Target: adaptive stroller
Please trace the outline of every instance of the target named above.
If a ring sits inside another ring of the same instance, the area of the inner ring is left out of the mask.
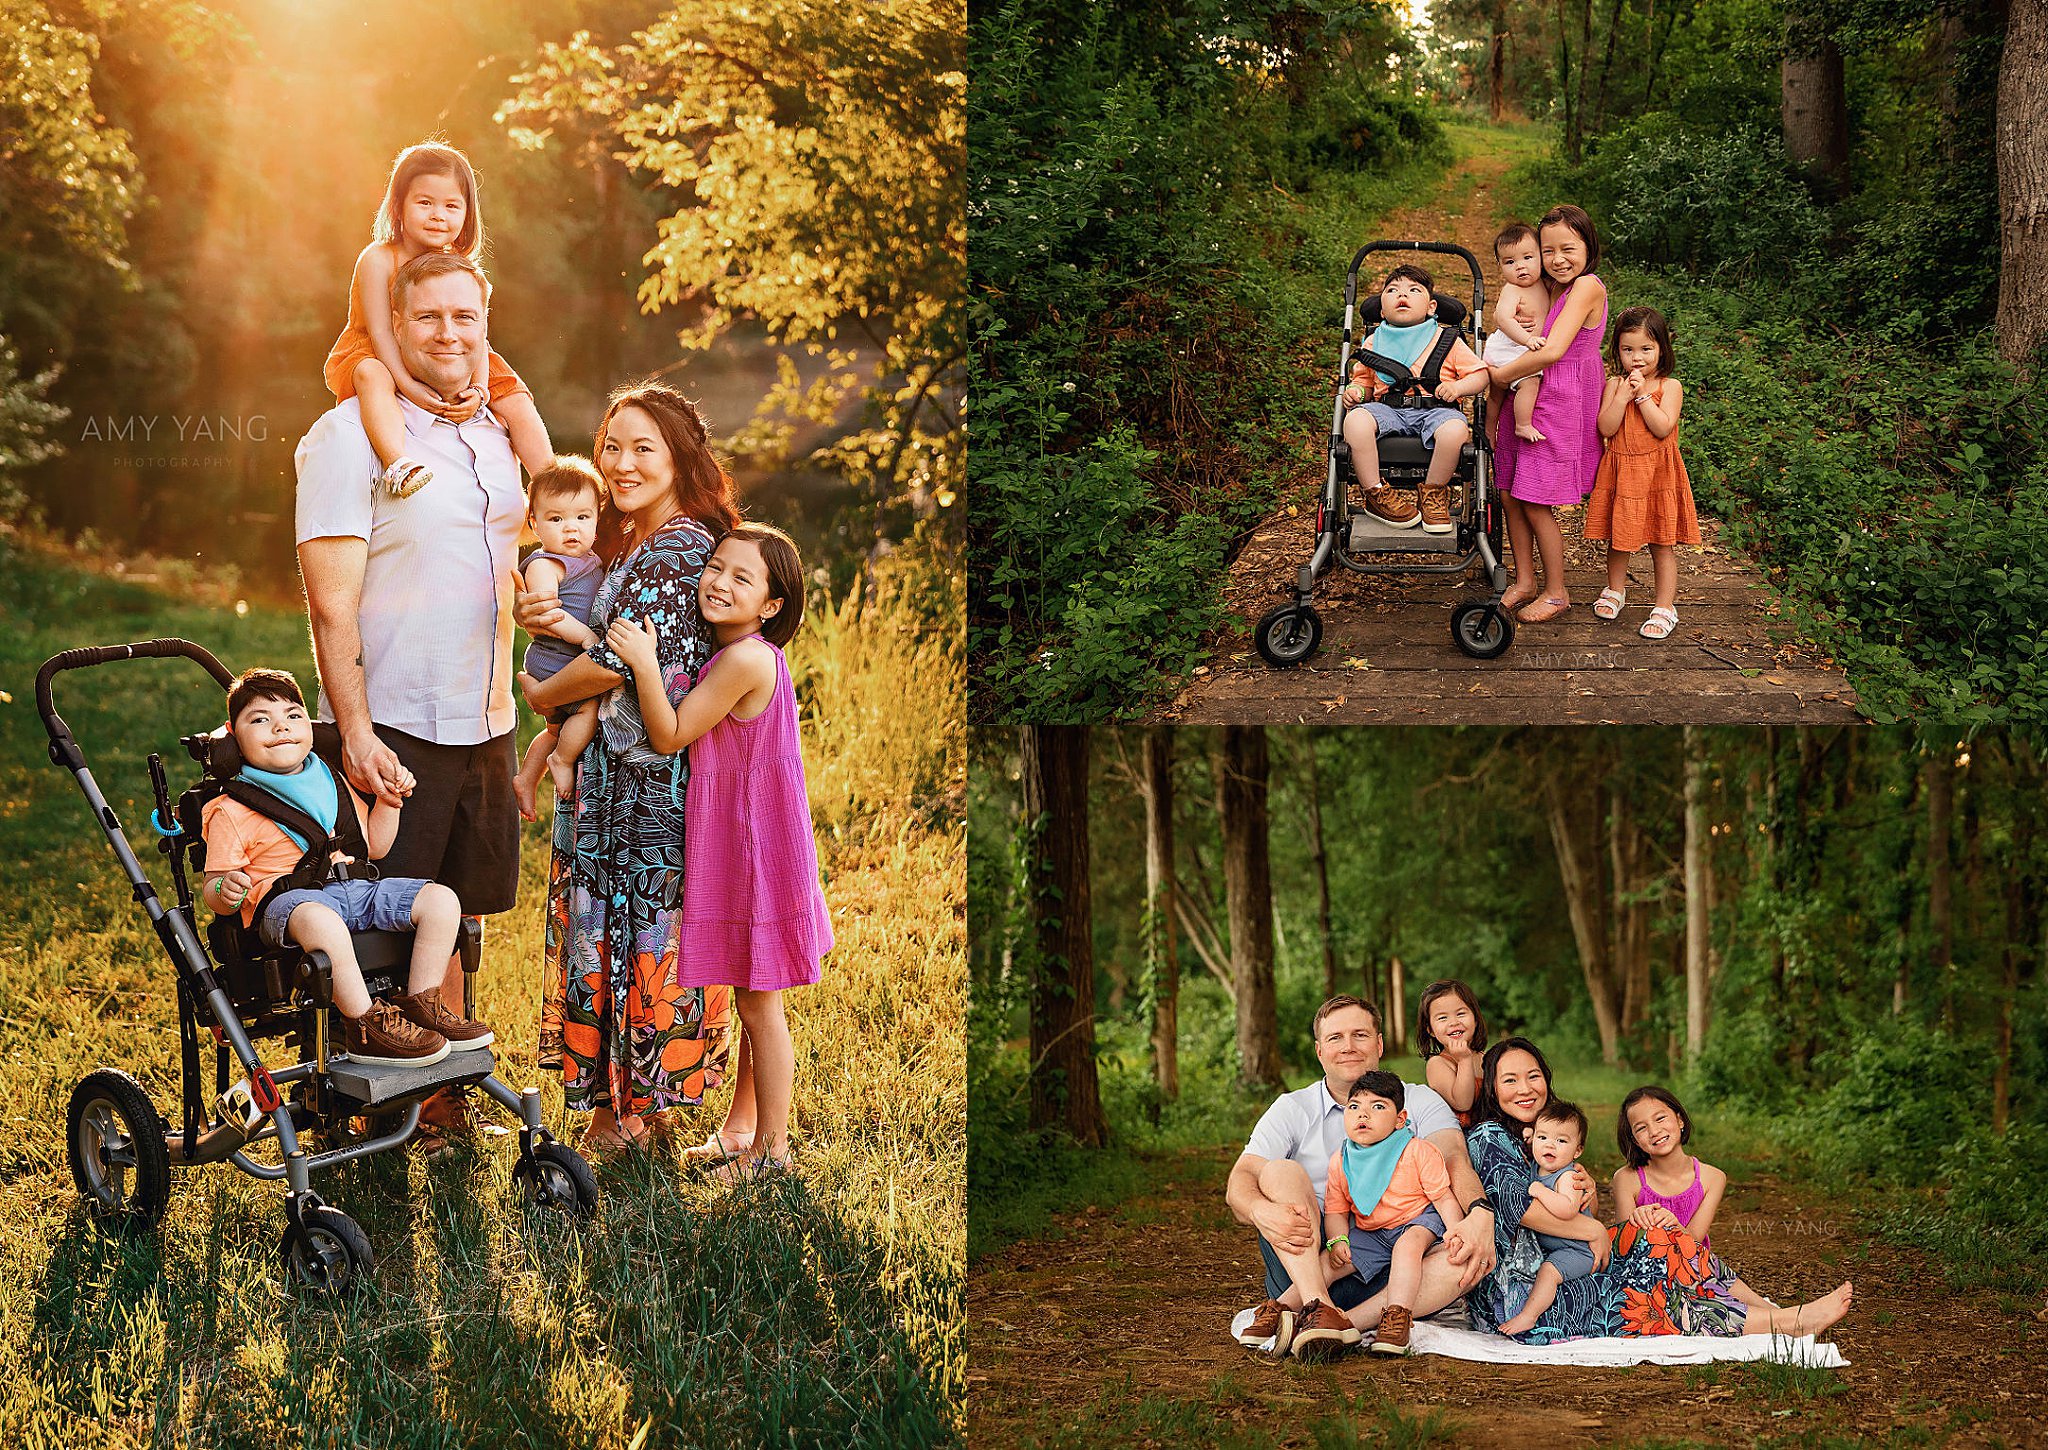
[[[1445,243],[1376,241],[1359,249],[1348,269],[1327,478],[1318,504],[1316,540],[1311,560],[1301,567],[1291,602],[1275,607],[1259,621],[1254,638],[1258,653],[1273,666],[1295,665],[1309,657],[1321,643],[1322,623],[1312,604],[1316,579],[1334,562],[1358,573],[1463,574],[1475,560],[1485,565],[1491,596],[1459,604],[1450,618],[1453,640],[1465,654],[1482,659],[1498,658],[1512,643],[1515,623],[1500,603],[1509,580],[1503,557],[1503,511],[1491,483],[1491,455],[1484,393],[1473,397],[1472,435],[1451,478],[1453,531],[1437,535],[1392,525],[1353,505],[1351,489],[1359,483],[1342,430],[1345,409],[1342,396],[1354,355],[1393,382],[1385,399],[1398,406],[1429,406],[1442,356],[1421,360],[1424,376],[1361,346],[1353,350],[1354,331],[1368,337],[1380,319],[1378,294],[1357,305],[1359,271],[1366,257],[1377,252],[1432,252],[1461,258],[1470,270],[1474,291],[1470,310],[1458,299],[1438,292],[1436,317],[1449,333],[1465,337],[1475,353],[1483,348],[1483,278],[1478,260],[1464,247]],[[1419,438],[1382,436],[1377,443],[1382,481],[1392,488],[1420,489],[1430,455]],[[1429,562],[1395,556],[1439,555]]]
[[[53,762],[72,773],[175,967],[180,1020],[182,1101],[177,1129],[168,1129],[141,1083],[123,1071],[97,1069],[75,1086],[67,1115],[68,1161],[77,1186],[101,1220],[133,1232],[154,1228],[169,1203],[170,1169],[229,1161],[253,1177],[287,1184],[281,1260],[290,1281],[341,1294],[369,1275],[374,1263],[367,1236],[348,1215],[322,1201],[309,1184],[313,1171],[403,1146],[417,1130],[423,1098],[445,1087],[475,1085],[520,1121],[515,1182],[528,1202],[587,1217],[598,1205],[595,1183],[587,1162],[542,1126],[538,1089],[515,1090],[496,1078],[490,1049],[454,1052],[428,1067],[398,1067],[355,1063],[329,1046],[335,1024],[331,963],[324,953],[266,946],[233,915],[210,920],[201,945],[188,876],[204,867],[201,812],[241,768],[232,737],[221,731],[184,736],[181,743],[203,773],[173,804],[161,755],[148,755],[155,805],[151,820],[175,882],[177,901],[167,908],[159,899],[52,700],[52,681],[59,672],[136,658],[183,657],[198,662],[225,691],[235,677],[208,650],[180,638],[66,650],[43,663],[35,685]],[[364,932],[352,938],[371,995],[402,991],[413,943],[410,932]],[[480,932],[465,919],[458,940],[467,1006],[480,956]],[[210,1031],[215,1044],[214,1103],[203,1103],[200,1081],[201,1031]],[[266,1068],[253,1043],[279,1037],[297,1055],[289,1067]],[[331,727],[315,727],[315,746],[339,773],[339,739]],[[260,1161],[257,1153],[274,1140],[278,1161]],[[315,1134],[324,1145],[309,1154],[300,1134]]]

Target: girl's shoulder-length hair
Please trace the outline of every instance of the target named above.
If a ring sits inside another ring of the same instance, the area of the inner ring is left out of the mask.
[[[464,224],[449,250],[473,261],[481,261],[486,237],[478,200],[478,188],[473,168],[462,151],[439,142],[423,142],[403,149],[395,159],[373,227],[374,242],[395,243],[402,231],[400,216],[406,194],[415,180],[422,176],[437,175],[452,178],[463,193],[465,204]]]
[[[1661,1086],[1645,1085],[1633,1090],[1626,1096],[1617,1114],[1617,1143],[1626,1167],[1639,1169],[1648,1166],[1650,1157],[1635,1141],[1629,1125],[1629,1113],[1633,1106],[1644,1101],[1656,1101],[1669,1108],[1678,1118],[1681,1124],[1680,1143],[1684,1147],[1690,1144],[1692,1128],[1689,1116],[1675,1095]]]
[[[1578,234],[1586,247],[1587,255],[1583,275],[1596,273],[1600,252],[1600,245],[1595,225],[1589,213],[1579,206],[1567,203],[1556,206],[1542,216],[1537,224],[1539,241],[1542,229],[1554,225],[1565,225]]]
[[[1675,370],[1675,348],[1668,320],[1654,307],[1639,305],[1626,308],[1613,319],[1608,344],[1608,358],[1617,376],[1626,373],[1620,361],[1619,347],[1621,338],[1630,331],[1644,331],[1657,346],[1658,354],[1655,376],[1659,378],[1671,377]]]

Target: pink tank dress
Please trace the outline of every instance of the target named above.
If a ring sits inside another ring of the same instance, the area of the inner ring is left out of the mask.
[[[691,745],[685,812],[684,898],[676,980],[683,987],[726,985],[749,990],[779,990],[817,982],[820,958],[833,946],[833,932],[821,890],[801,755],[796,701],[782,650],[771,645],[776,655],[776,687],[768,708],[749,721],[727,717]]]
[[[1668,1197],[1657,1192],[1648,1185],[1645,1168],[1638,1167],[1639,1188],[1637,1206],[1660,1206],[1666,1208],[1683,1224],[1689,1223],[1704,1199],[1704,1189],[1700,1172],[1699,1160],[1695,1157],[1693,1161],[1693,1180],[1691,1186],[1675,1196]],[[1700,1243],[1703,1250],[1710,1251],[1710,1239],[1701,1239]]]
[[[1607,308],[1604,297],[1596,325],[1578,329],[1563,356],[1544,370],[1530,424],[1545,437],[1542,442],[1528,443],[1516,437],[1512,424],[1500,428],[1495,461],[1496,480],[1502,492],[1526,504],[1556,506],[1578,505],[1592,492],[1602,451],[1597,429],[1597,417],[1606,374],[1600,351],[1606,328]],[[1548,337],[1570,293],[1567,288],[1552,306],[1545,320],[1544,335]]]

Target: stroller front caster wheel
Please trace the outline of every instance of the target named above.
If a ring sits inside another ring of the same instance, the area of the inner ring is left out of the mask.
[[[1322,634],[1320,617],[1313,608],[1305,605],[1288,604],[1275,607],[1259,621],[1254,637],[1256,650],[1271,666],[1284,667],[1295,665],[1312,655],[1319,646]]]
[[[1454,641],[1459,649],[1469,657],[1485,660],[1497,658],[1511,646],[1514,634],[1514,622],[1510,615],[1494,601],[1464,603],[1454,611],[1451,622]]]
[[[74,1182],[96,1218],[121,1232],[138,1233],[153,1229],[163,1217],[171,1190],[166,1128],[147,1092],[131,1075],[103,1068],[82,1079],[72,1093],[67,1114],[67,1153]]]
[[[576,1218],[587,1218],[596,1211],[598,1195],[594,1176],[586,1160],[572,1148],[557,1142],[548,1142],[536,1145],[530,1156],[522,1157],[513,1168],[514,1182],[525,1202],[531,1205],[561,1210]]]
[[[324,1204],[306,1207],[298,1224],[286,1227],[279,1252],[288,1281],[297,1287],[341,1297],[350,1293],[373,1273],[374,1260],[369,1240],[360,1227],[344,1212]]]

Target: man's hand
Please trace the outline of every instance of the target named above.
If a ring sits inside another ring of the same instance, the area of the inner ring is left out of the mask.
[[[344,775],[357,789],[383,803],[397,805],[412,788],[414,781],[394,751],[369,729],[343,738]]]
[[[1267,1199],[1254,1208],[1252,1216],[1254,1224],[1263,1238],[1278,1251],[1295,1254],[1308,1253],[1317,1249],[1320,1224],[1297,1205],[1277,1203]]]
[[[1492,1272],[1497,1260],[1494,1236],[1494,1214],[1485,1208],[1476,1208],[1465,1215],[1459,1225],[1447,1231],[1444,1240],[1450,1264],[1460,1268],[1460,1291],[1468,1291]]]
[[[1589,1243],[1588,1247],[1593,1256],[1595,1271],[1605,1270],[1611,1258],[1613,1242],[1611,1235],[1603,1231],[1600,1235]]]
[[[553,635],[555,626],[569,619],[568,612],[561,607],[558,596],[554,593],[528,592],[523,575],[514,569],[510,574],[514,590],[514,618],[519,627],[529,635]]]
[[[1579,1192],[1582,1212],[1597,1215],[1599,1198],[1596,1182],[1581,1163],[1574,1163],[1571,1175],[1560,1186],[1569,1183],[1570,1189]]]

